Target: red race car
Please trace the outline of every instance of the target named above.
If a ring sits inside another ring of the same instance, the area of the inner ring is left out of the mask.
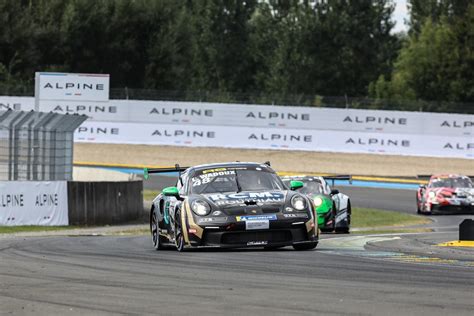
[[[474,185],[470,178],[462,175],[449,174],[447,175],[435,175],[431,176],[428,185],[420,185],[420,187],[417,191],[417,210],[419,214],[474,214]]]

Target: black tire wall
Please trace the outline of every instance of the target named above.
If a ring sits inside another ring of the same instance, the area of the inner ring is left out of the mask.
[[[69,225],[107,225],[118,224],[128,222],[142,218],[144,214],[143,201],[143,181],[113,182],[78,182],[70,181],[68,187]]]

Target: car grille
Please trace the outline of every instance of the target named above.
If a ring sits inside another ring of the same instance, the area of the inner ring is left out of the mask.
[[[227,215],[233,216],[244,215],[269,214],[280,213],[280,207],[278,206],[271,206],[273,205],[265,206],[255,206],[249,205],[251,206],[236,206],[226,207],[221,210]]]
[[[290,231],[286,230],[282,230],[280,231],[273,231],[253,232],[249,232],[229,233],[223,234],[221,241],[222,244],[240,244],[249,242],[254,241],[282,242],[288,242],[292,240],[292,235]]]

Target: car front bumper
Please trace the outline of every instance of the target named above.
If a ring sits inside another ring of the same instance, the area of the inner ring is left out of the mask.
[[[432,204],[431,207],[431,214],[443,215],[447,215],[470,214],[474,214],[474,205],[470,204],[452,205],[446,205]]]
[[[319,241],[319,230],[314,224],[313,220],[305,221],[292,221],[273,221],[268,229],[247,230],[244,222],[235,222],[222,224],[218,226],[214,225],[206,225],[200,226],[201,230],[197,230],[191,226],[188,229],[188,247],[227,248],[262,247],[276,247],[289,246],[297,244],[310,243]]]

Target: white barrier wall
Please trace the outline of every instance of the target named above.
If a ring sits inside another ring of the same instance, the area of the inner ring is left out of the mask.
[[[108,104],[94,106],[78,103],[46,101],[41,103],[41,110],[62,113],[74,113],[85,114],[90,117],[76,133],[76,140],[84,142],[102,142],[156,144],[187,146],[207,146],[257,148],[283,148],[320,151],[374,153],[469,158],[474,158],[474,115],[416,112],[298,107],[185,102],[123,100],[111,100]],[[0,97],[0,109],[8,107],[16,109],[28,110],[33,108],[33,99]],[[301,136],[311,136],[311,141],[301,141]],[[214,136],[200,136],[209,133]]]
[[[148,144],[184,146],[202,146],[240,148],[260,148],[359,153],[370,153],[468,158],[473,158],[474,142],[465,137],[379,133],[369,132],[334,131],[293,129],[263,128],[259,127],[253,128],[237,126],[211,126],[168,124],[155,124],[87,121],[76,130],[75,141],[80,142],[113,143]]]
[[[7,181],[5,182],[0,182],[0,225],[10,226],[27,225],[41,225],[45,226],[68,225],[68,212],[67,181],[44,182],[24,181]]]

